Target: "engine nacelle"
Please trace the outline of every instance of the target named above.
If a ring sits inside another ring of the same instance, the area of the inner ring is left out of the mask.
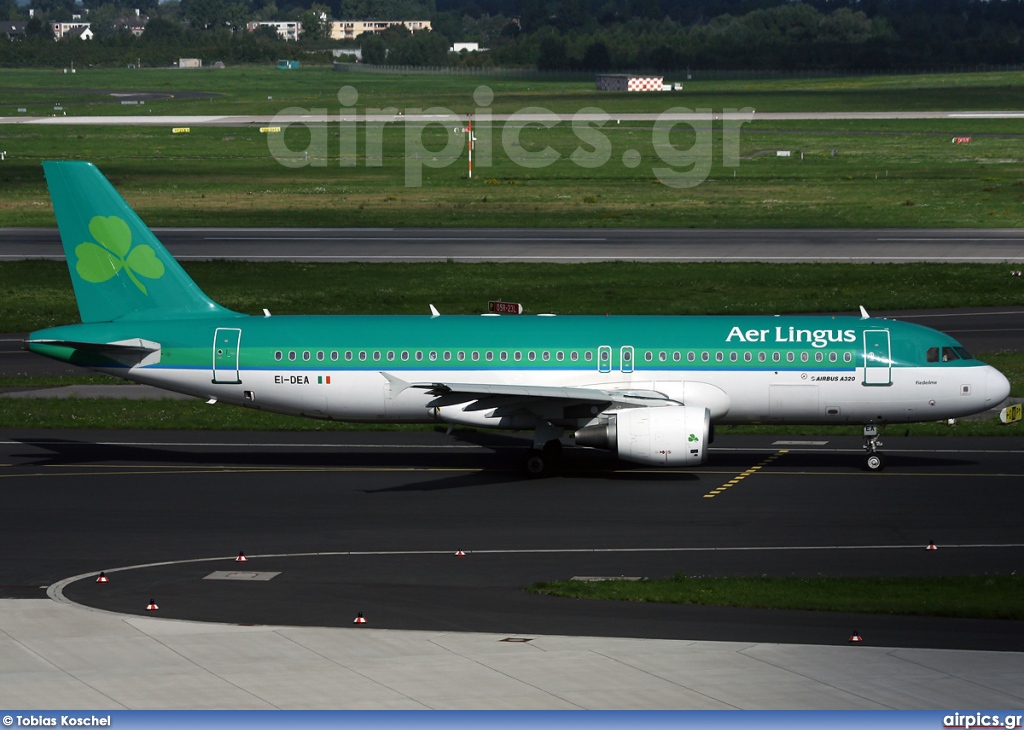
[[[608,450],[617,454],[621,459],[641,464],[661,466],[698,466],[707,460],[707,446],[710,439],[710,409],[703,407],[681,405],[625,409],[606,414],[599,423],[579,429],[575,435],[577,445]]]

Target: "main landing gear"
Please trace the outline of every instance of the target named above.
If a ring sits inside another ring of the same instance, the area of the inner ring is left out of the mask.
[[[877,448],[882,445],[879,436],[877,424],[866,424],[863,429],[864,447],[866,452],[865,463],[866,468],[870,471],[881,471],[885,465],[885,459],[883,454],[877,451]]]
[[[527,475],[533,478],[540,478],[549,475],[552,469],[561,457],[562,451],[562,444],[559,439],[564,431],[548,423],[539,424],[535,432],[533,447],[528,454],[525,463],[525,468]]]

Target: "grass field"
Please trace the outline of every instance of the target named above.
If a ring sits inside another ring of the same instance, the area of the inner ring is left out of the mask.
[[[287,106],[339,110],[338,89],[349,84],[360,93],[354,109],[395,107],[399,109],[442,107],[462,114],[474,111],[473,91],[485,85],[495,93],[489,108],[498,113],[510,113],[531,105],[562,113],[572,113],[585,106],[598,106],[610,112],[658,112],[677,106],[714,109],[751,107],[767,112],[799,111],[968,110],[1018,110],[1024,108],[1024,72],[899,75],[805,79],[707,81],[697,78],[685,82],[683,92],[641,94],[596,91],[595,82],[474,76],[355,73],[334,72],[330,67],[309,67],[285,72],[269,65],[197,70],[159,69],[77,69],[76,74],[66,74],[60,69],[5,69],[0,89],[0,108],[13,115],[18,107],[27,109],[24,115],[50,115],[56,103],[73,115],[148,114],[274,114]],[[152,91],[172,98],[148,101],[143,107],[122,105],[112,92]],[[175,92],[198,92],[219,94],[212,98],[174,98]],[[666,81],[684,81],[683,74],[667,74]]]
[[[219,303],[233,310],[259,315],[265,307],[278,314],[426,314],[431,303],[447,314],[476,314],[485,311],[489,299],[521,301],[527,314],[777,314],[834,312],[855,317],[862,303],[871,311],[1019,304],[1024,298],[1022,279],[1008,276],[1009,267],[979,264],[851,264],[673,263],[508,264],[422,263],[253,263],[212,261],[186,262],[184,266],[200,287]],[[26,331],[79,321],[66,264],[56,261],[0,262],[0,332]]]
[[[678,575],[670,579],[634,581],[567,581],[535,584],[529,588],[530,592],[576,598],[779,609],[1016,620],[1024,620],[1024,577],[1015,575],[924,578],[847,578],[733,577],[729,578],[691,577]]]
[[[598,133],[607,146],[601,154],[566,122],[549,129],[531,127],[506,143],[501,122],[491,129],[492,162],[486,165],[485,129],[479,127],[475,179],[466,179],[466,154],[441,169],[423,168],[423,185],[411,186],[408,165],[432,162],[451,134],[435,124],[415,139],[424,152],[412,152],[402,125],[386,125],[379,145],[359,126],[356,165],[342,167],[339,125],[327,125],[323,143],[312,143],[310,129],[298,124],[283,132],[284,143],[298,154],[309,147],[314,165],[291,169],[278,163],[257,127],[196,127],[188,134],[172,135],[170,127],[56,127],[11,125],[0,127],[0,145],[9,155],[0,166],[0,226],[54,225],[39,162],[49,158],[88,159],[97,163],[148,223],[159,226],[439,227],[1018,227],[1024,224],[1024,135],[1017,120],[812,121],[747,123],[738,134],[739,165],[726,166],[722,122],[698,129],[677,124],[668,140],[681,153],[707,141],[709,155],[700,154],[696,186],[679,189],[662,183],[663,171],[688,172],[692,164],[656,151],[651,124],[614,121],[616,111],[660,111],[675,105],[713,109],[752,107],[759,111],[919,109],[1024,109],[1024,73],[742,82],[693,82],[682,95],[597,94],[589,83],[447,77],[368,75],[349,76],[318,68],[290,72],[243,67],[214,72],[105,70],[71,75],[35,70],[6,71],[0,101],[10,111],[26,93],[42,98],[46,93],[11,90],[66,84],[82,89],[112,88],[216,90],[226,95],[215,99],[154,101],[142,108],[98,103],[77,109],[73,101],[60,99],[70,113],[274,113],[291,106],[338,112],[337,90],[345,82],[363,90],[354,109],[446,107],[461,113],[471,111],[473,89],[493,81],[495,113],[535,106],[566,113],[597,105],[614,116]],[[546,167],[525,167],[515,157],[550,147],[559,158]],[[598,159],[596,166],[583,166],[569,159],[575,150]],[[969,145],[950,144],[960,135],[973,138]],[[777,158],[776,150],[789,150],[793,156]]]

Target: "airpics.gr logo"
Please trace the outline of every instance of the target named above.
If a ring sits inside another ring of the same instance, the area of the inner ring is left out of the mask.
[[[141,292],[148,296],[148,291],[135,275],[157,280],[165,274],[165,268],[152,247],[144,244],[132,247],[132,236],[130,228],[124,220],[116,216],[105,217],[95,216],[90,220],[89,231],[99,244],[85,241],[76,247],[75,253],[78,258],[76,270],[81,278],[91,283],[100,283],[115,277],[123,268],[130,279]]]

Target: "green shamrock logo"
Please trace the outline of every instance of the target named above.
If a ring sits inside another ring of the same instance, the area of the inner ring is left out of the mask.
[[[689,436],[688,441],[692,443],[692,442],[696,442],[700,440],[699,439],[696,435],[696,434],[691,433]]]
[[[157,259],[154,249],[148,245],[139,245],[132,248],[132,236],[130,228],[124,220],[116,216],[104,217],[95,215],[90,222],[89,231],[99,244],[85,241],[76,247],[75,253],[78,258],[76,270],[81,278],[92,283],[100,283],[115,277],[123,267],[131,281],[148,297],[147,289],[139,280],[136,275],[158,280],[166,273],[163,263]]]

